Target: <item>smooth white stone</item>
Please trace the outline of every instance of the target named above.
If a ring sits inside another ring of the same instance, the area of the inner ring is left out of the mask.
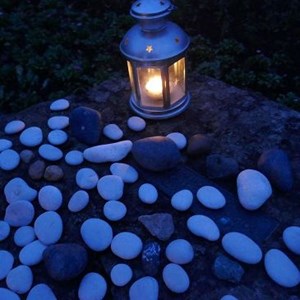
[[[10,149],[9,149],[2,151],[0,154],[0,168],[4,170],[9,171],[14,169],[19,165],[20,161],[20,157],[18,153],[14,150]]]
[[[63,152],[58,148],[50,144],[44,144],[40,146],[38,150],[40,156],[45,159],[51,161],[56,161],[60,160],[63,156]]]
[[[222,245],[225,251],[232,256],[238,260],[245,263],[250,264],[256,264],[260,262],[262,258],[262,252],[260,248],[254,241],[244,234],[237,232],[229,232],[223,236],[222,241]]]
[[[81,281],[79,287],[78,294],[79,300],[90,300],[95,299],[100,300],[104,298],[107,290],[107,284],[103,276],[97,273],[92,272],[87,274],[86,274]]]
[[[14,258],[12,254],[9,252],[5,250],[0,250],[0,280],[2,280],[5,278],[12,268],[14,262]]]
[[[119,287],[125,286],[132,278],[133,274],[133,272],[130,266],[126,264],[122,263],[115,265],[112,269],[110,273],[111,281],[112,279],[113,284]]]
[[[136,116],[132,116],[127,120],[127,124],[130,129],[134,131],[139,132],[145,129],[146,125],[146,124],[145,120],[140,117]]]
[[[5,185],[4,192],[6,199],[7,202],[10,203],[21,200],[30,201],[34,200],[35,199],[37,195],[37,191],[29,186],[22,178],[18,177],[12,179]]]
[[[240,172],[237,178],[237,190],[238,196],[240,203],[245,209],[250,210],[255,210],[261,207],[268,199],[272,194],[272,188],[269,181],[263,174],[256,170],[251,169],[247,169],[241,172]]]
[[[185,264],[189,263],[193,260],[194,256],[194,251],[192,246],[187,240],[181,239],[177,239],[169,243],[166,249],[166,256],[169,260],[171,262],[178,264]]]
[[[57,300],[57,299],[51,288],[47,285],[42,283],[43,284],[38,284],[33,287],[29,292],[27,297],[26,300]]]
[[[166,285],[172,292],[179,293],[184,293],[189,287],[190,281],[188,276],[184,269],[179,265],[177,264],[171,263],[167,265],[166,265],[163,270],[163,280]]]
[[[214,241],[218,240],[220,236],[220,232],[218,227],[214,221],[208,217],[203,215],[194,215],[189,218],[187,222],[187,226],[190,231],[195,235],[206,239],[210,241]]]
[[[3,300],[20,300],[20,298],[17,294],[10,290],[9,289],[0,287],[0,293],[1,297],[0,299]]]
[[[110,220],[111,221],[118,221],[122,219],[126,214],[127,213],[127,209],[125,205],[122,202],[118,201],[109,201],[107,202],[106,202],[103,208],[103,212],[106,218]]]
[[[186,147],[187,143],[187,139],[186,138],[182,133],[178,132],[174,132],[167,135],[167,137],[171,139],[177,146],[179,150],[181,150]]]
[[[132,285],[129,290],[129,296],[130,300],[141,300],[139,299],[148,300],[158,300],[159,290],[159,286],[157,281],[154,277],[146,276],[135,281]]]
[[[219,300],[239,300],[239,299],[231,295],[225,295]]]
[[[14,237],[14,241],[17,246],[22,247],[23,247],[35,240],[36,237],[35,234],[34,230],[32,226],[21,226],[23,227],[19,227],[15,232]]]
[[[53,145],[61,145],[65,143],[67,141],[68,137],[67,133],[65,131],[57,129],[58,130],[53,130],[49,132],[48,137],[48,141]]]
[[[48,245],[56,243],[60,238],[62,234],[63,230],[63,223],[61,218],[60,215],[53,211],[47,211],[39,216],[35,221],[34,224],[34,230],[37,237],[43,244]]]
[[[193,201],[193,195],[191,191],[186,189],[179,191],[174,194],[171,199],[171,203],[172,207],[179,211],[184,211],[188,210],[191,206]]]
[[[31,203],[31,202],[23,200],[20,200],[9,204],[6,209],[5,214],[4,221],[5,221],[11,226],[18,227],[25,226],[31,223],[34,217],[35,211],[34,207]]]
[[[294,253],[298,255],[300,255],[300,227],[298,226],[290,226],[285,229],[283,233],[283,240],[288,249]]]
[[[208,208],[213,209],[219,209],[225,206],[226,202],[226,200],[223,194],[216,188],[212,186],[204,186],[200,188],[199,188],[197,192],[197,198],[201,204]]]
[[[125,163],[113,163],[110,167],[110,171],[113,175],[117,175],[122,178],[122,180],[126,183],[133,183],[138,180],[138,173],[135,168]]]
[[[46,185],[41,188],[38,194],[38,200],[41,207],[45,210],[51,211],[55,211],[60,208],[63,202],[63,197],[61,192],[57,187],[50,185]]]
[[[156,202],[158,198],[158,193],[156,187],[149,183],[145,183],[140,186],[138,190],[138,196],[140,200],[144,203],[148,204],[152,204]]]
[[[115,124],[107,124],[103,129],[103,134],[108,138],[115,141],[120,140],[123,136],[123,132],[119,126]]]
[[[33,275],[31,269],[27,266],[23,265],[19,265],[13,269],[9,272],[6,278],[6,283],[8,288],[15,292],[19,294],[23,294],[29,291],[32,285],[33,279]]]
[[[78,186],[82,189],[90,190],[91,189],[95,188],[97,185],[99,178],[97,174],[93,169],[89,168],[81,168],[76,174],[76,182]]]
[[[63,129],[69,126],[69,117],[65,116],[54,116],[50,118],[49,118],[47,123],[49,128],[53,130],[58,129]]]
[[[50,106],[50,110],[53,111],[60,111],[68,109],[70,105],[69,101],[67,99],[63,99],[62,97],[62,99],[58,99],[52,102]]]
[[[264,263],[267,274],[269,275],[271,279],[281,286],[291,288],[297,286],[300,282],[300,273],[297,267],[290,259],[286,254],[281,251],[277,249],[271,249],[265,254]]]
[[[3,241],[4,240],[9,236],[10,232],[10,226],[6,221],[2,221],[1,219],[0,224],[0,241]]]
[[[114,254],[120,258],[128,260],[136,258],[139,255],[142,250],[143,244],[141,240],[136,234],[129,232],[121,232],[114,237],[111,243],[111,249]]]
[[[43,139],[43,133],[41,129],[41,128],[35,126],[27,128],[21,133],[19,138],[21,143],[25,146],[29,147],[33,147],[37,146],[41,144]]]
[[[2,152],[3,151],[11,148],[13,144],[12,141],[5,139],[0,139],[0,152]]]
[[[97,184],[97,189],[99,194],[103,199],[108,201],[115,200],[119,200],[123,195],[124,184],[122,178],[116,175],[107,175],[100,178]]]
[[[82,225],[80,230],[82,238],[86,244],[89,248],[95,251],[102,251],[106,249],[110,246],[113,237],[113,233],[112,228],[106,221],[96,218],[90,218],[85,221]]]
[[[81,151],[75,150],[71,150],[66,154],[65,159],[66,163],[73,166],[80,165],[84,160],[83,153]]]
[[[86,191],[80,190],[76,192],[75,192],[70,199],[68,205],[68,209],[72,212],[78,212],[85,208],[88,205],[89,201],[89,195]]]
[[[19,254],[19,259],[22,264],[29,266],[35,265],[41,262],[43,253],[47,246],[42,243],[38,240],[36,240],[24,246],[21,250]]]
[[[9,135],[15,134],[21,132],[25,127],[25,123],[23,121],[19,120],[13,120],[6,124],[5,129],[4,127],[4,132]]]
[[[84,150],[83,154],[85,159],[90,162],[97,163],[112,162],[116,162],[121,160],[126,157],[131,150],[133,145],[131,141],[127,140],[126,140],[118,142],[109,144],[99,145],[88,148]]]

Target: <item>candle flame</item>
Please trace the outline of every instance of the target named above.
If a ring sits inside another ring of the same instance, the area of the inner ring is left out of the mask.
[[[147,81],[145,87],[148,93],[154,96],[158,96],[162,95],[162,80],[160,76],[155,76],[151,78]]]

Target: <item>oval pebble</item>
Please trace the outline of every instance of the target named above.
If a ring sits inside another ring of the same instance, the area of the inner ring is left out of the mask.
[[[5,250],[0,250],[0,280],[2,280],[5,278],[12,268],[13,267],[14,259],[13,255],[9,252]]]
[[[187,140],[185,136],[182,133],[178,132],[174,132],[167,135],[168,139],[169,138],[175,143],[179,150],[181,150],[185,148],[187,144]]]
[[[99,194],[103,199],[108,201],[115,200],[119,200],[123,195],[124,183],[120,176],[114,175],[107,175],[100,178],[97,184],[97,189]]]
[[[12,141],[5,139],[0,139],[0,152],[2,152],[3,151],[11,148],[13,144]]]
[[[225,206],[226,202],[224,195],[216,188],[212,186],[204,186],[200,188],[199,188],[197,192],[197,198],[201,204],[208,208],[213,209],[219,209]]]
[[[84,160],[83,153],[81,151],[75,150],[70,150],[65,156],[65,160],[67,164],[74,166],[80,165]]]
[[[27,266],[23,265],[19,265],[11,270],[8,274],[6,278],[6,283],[8,288],[13,291],[19,294],[23,294],[29,291],[32,285],[33,279],[33,275],[31,269]]]
[[[10,290],[9,289],[0,287],[0,293],[1,297],[0,299],[3,300],[20,300],[20,298],[17,294]]]
[[[283,233],[283,240],[288,249],[294,253],[298,255],[300,255],[300,227],[298,226],[290,226],[285,229]]]
[[[249,264],[256,264],[260,262],[262,258],[262,252],[260,248],[254,241],[244,234],[237,232],[229,232],[223,236],[222,241],[222,245],[225,251],[236,259],[242,262]]]
[[[111,243],[111,249],[114,254],[119,257],[123,259],[129,260],[135,258],[141,253],[143,245],[141,240],[136,234],[129,232],[121,232],[114,237]]]
[[[93,169],[89,168],[81,168],[76,174],[76,182],[78,186],[82,189],[90,190],[91,189],[95,188],[97,185],[99,178],[97,174]]]
[[[188,210],[191,206],[193,201],[193,195],[191,191],[186,189],[179,191],[174,194],[171,199],[171,203],[172,207],[179,211],[184,211]]]
[[[41,128],[35,126],[27,128],[21,133],[19,138],[21,143],[25,146],[29,147],[33,147],[37,146],[41,144],[43,140],[43,133],[41,129]]]
[[[221,298],[219,299],[221,300],[239,300],[239,299],[231,295],[225,295]]]
[[[48,140],[50,144],[55,145],[61,145],[65,143],[67,141],[68,137],[67,133],[66,132],[62,130],[57,129],[49,132],[48,136]]]
[[[69,126],[69,117],[65,116],[54,116],[50,118],[49,118],[47,123],[49,128],[53,130],[58,129],[63,129]]]
[[[17,246],[22,247],[23,247],[35,240],[36,237],[35,234],[34,230],[32,226],[21,226],[23,227],[19,227],[15,232],[14,237],[14,241]]]
[[[9,171],[14,169],[17,168],[20,162],[20,157],[18,153],[14,150],[10,149],[9,149],[2,151],[0,154],[0,168],[4,170]]]
[[[130,129],[134,131],[139,132],[145,129],[146,125],[146,124],[145,120],[140,117],[136,116],[132,116],[127,120],[127,124]]]
[[[4,240],[9,236],[10,232],[10,226],[6,221],[0,220],[0,241],[3,241]]]
[[[80,190],[76,192],[75,192],[70,199],[68,205],[68,209],[72,212],[78,212],[85,208],[88,205],[89,201],[89,195],[86,191]]]
[[[140,200],[144,203],[148,204],[152,204],[156,202],[158,198],[158,193],[156,187],[149,183],[145,183],[141,185],[138,190],[138,196]]]
[[[119,287],[125,286],[132,278],[133,274],[131,267],[126,264],[122,263],[115,265],[112,269],[110,273],[111,281],[112,279],[113,284]]]
[[[15,134],[21,132],[25,127],[26,126],[24,122],[20,120],[13,120],[6,124],[5,129],[4,127],[4,132],[9,135]]]
[[[41,262],[43,257],[43,253],[47,246],[42,243],[38,240],[36,240],[24,246],[21,250],[19,254],[19,258],[20,262],[24,265],[30,266],[35,265]]]
[[[125,163],[114,163],[110,166],[110,170],[112,174],[121,177],[122,180],[126,183],[133,183],[138,180],[138,173],[135,168]]]
[[[163,280],[166,285],[172,292],[177,293],[184,293],[189,287],[190,282],[187,274],[183,268],[179,265],[178,264],[171,263],[167,265],[166,265],[163,270]]]
[[[63,199],[61,191],[56,187],[51,185],[46,185],[41,188],[38,194],[38,200],[41,207],[45,210],[51,211],[55,211],[60,208],[63,202]]]
[[[50,110],[53,111],[60,111],[68,109],[70,105],[69,101],[67,99],[61,98],[63,99],[58,99],[54,101],[50,104]]]
[[[110,220],[111,221],[117,221],[122,219],[126,214],[127,210],[126,205],[119,201],[109,201],[107,202],[106,202],[103,208],[103,212],[106,218]]]
[[[82,238],[86,244],[89,248],[95,251],[102,251],[106,249],[110,246],[113,237],[113,233],[112,228],[106,221],[96,218],[90,218],[85,221],[82,225],[80,230]]]
[[[289,258],[286,254],[281,251],[277,249],[271,249],[265,254],[264,263],[266,271],[270,278],[278,284],[284,287],[288,287],[289,288],[297,286],[300,282],[300,273],[297,267]]]
[[[123,136],[123,132],[118,125],[114,124],[107,124],[103,129],[103,134],[108,138],[115,141],[120,140]]]
[[[148,300],[156,300],[158,299],[159,291],[159,286],[157,280],[153,277],[149,276],[145,276],[135,281],[132,285],[129,290],[129,296],[130,300],[141,300],[139,299]]]
[[[48,245],[56,243],[60,238],[62,234],[63,230],[63,223],[61,218],[60,215],[53,211],[48,211],[38,216],[34,223],[34,230],[37,237],[43,244]]]
[[[55,295],[52,290],[47,284],[42,283],[36,285],[30,290],[26,299],[27,300],[57,300],[56,296]]]
[[[51,161],[56,161],[60,160],[63,156],[63,152],[58,148],[50,144],[44,144],[40,146],[38,150],[40,156],[45,159]]]
[[[185,264],[189,263],[193,260],[194,256],[194,251],[192,246],[187,240],[181,239],[177,239],[169,243],[166,249],[166,256],[170,262],[172,262],[178,264]]]
[[[82,278],[82,279],[79,286],[78,294],[79,300],[88,300],[95,299],[99,300],[103,299],[106,293],[107,289],[107,284],[103,276],[97,273],[92,272],[87,274]]]

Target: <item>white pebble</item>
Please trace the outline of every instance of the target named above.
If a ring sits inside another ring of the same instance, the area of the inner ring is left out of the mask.
[[[80,191],[75,192],[70,199],[68,205],[68,209],[72,212],[78,212],[85,208],[88,205],[89,201],[89,195],[86,191],[82,190],[78,190]]]
[[[9,149],[2,151],[0,154],[0,168],[4,170],[9,171],[14,169],[19,165],[20,161],[20,157],[18,153],[14,150],[10,149]]]
[[[35,234],[34,230],[32,226],[22,226],[17,229],[14,235],[14,241],[17,246],[22,247],[23,247],[35,240],[36,237]]]
[[[231,295],[225,295],[221,298],[219,299],[221,300],[239,300],[239,299]]]
[[[269,275],[271,279],[281,286],[291,288],[297,286],[300,282],[300,273],[297,267],[290,259],[286,254],[281,251],[277,249],[271,249],[265,254],[264,263],[267,274]]]
[[[174,132],[167,135],[168,139],[169,138],[175,143],[179,150],[181,150],[186,147],[187,143],[187,140],[185,136],[181,133],[177,132]]]
[[[283,240],[288,249],[294,253],[298,255],[300,255],[300,227],[298,226],[290,226],[285,229],[283,233]]]
[[[95,299],[100,300],[104,298],[107,290],[107,284],[103,276],[97,273],[92,272],[87,274],[82,278],[82,279],[79,286],[78,294],[79,300],[90,300]]]
[[[53,130],[58,129],[63,129],[69,126],[69,117],[65,116],[56,116],[49,118],[47,123],[49,128]]]
[[[201,204],[208,208],[213,209],[219,209],[225,206],[226,202],[224,195],[216,188],[212,186],[204,186],[197,190],[197,198]]]
[[[121,263],[116,265],[112,268],[112,269],[110,273],[111,281],[112,279],[113,284],[119,287],[125,286],[132,278],[133,274],[132,269],[127,264]]]
[[[35,126],[27,128],[21,133],[19,138],[21,143],[25,146],[29,147],[33,147],[37,146],[41,144],[43,140],[43,133],[41,129],[41,128]]]
[[[2,152],[3,151],[11,148],[13,144],[12,141],[5,139],[0,139],[0,152]]]
[[[38,194],[38,200],[41,207],[45,210],[51,211],[55,211],[60,208],[63,202],[63,199],[61,191],[56,187],[51,185],[46,185],[41,188]]]
[[[138,173],[135,168],[125,163],[114,163],[110,166],[110,170],[113,175],[117,175],[122,178],[122,180],[126,183],[133,183],[138,180]]]
[[[28,294],[26,300],[42,300],[40,299],[47,300],[57,300],[57,299],[52,290],[47,284],[45,284],[41,283],[43,284],[38,284],[33,287]]]
[[[103,134],[108,138],[115,141],[120,140],[123,136],[123,132],[118,125],[114,124],[107,124],[103,129]]]
[[[32,285],[33,279],[33,275],[31,269],[27,266],[23,265],[19,265],[13,269],[9,272],[6,278],[6,283],[8,288],[15,292],[19,294],[23,294],[29,291]]]
[[[52,102],[50,106],[50,110],[53,111],[60,111],[68,109],[70,105],[69,101],[67,99],[63,99],[62,97],[62,99],[58,99]]]
[[[179,191],[174,194],[171,199],[171,203],[172,207],[179,211],[184,211],[188,210],[191,206],[193,201],[193,195],[191,191],[186,189]]]
[[[129,232],[121,232],[114,237],[111,243],[111,249],[114,254],[120,258],[128,260],[136,258],[140,253],[142,250],[143,245],[141,240],[136,234]]]
[[[0,220],[0,242],[4,240],[9,236],[10,230],[10,225],[5,221]]]
[[[140,117],[136,116],[133,116],[128,119],[127,124],[130,129],[134,131],[139,132],[145,129],[146,125],[146,124],[145,120]]]
[[[130,300],[141,300],[139,299],[148,300],[158,300],[159,290],[159,286],[157,280],[153,277],[149,276],[145,276],[135,281],[132,285],[129,290],[129,296]]]
[[[206,239],[210,241],[214,241],[218,240],[220,236],[220,232],[218,227],[214,221],[208,217],[203,215],[194,215],[189,218],[187,222],[187,226],[190,231],[195,235]]]
[[[89,190],[95,188],[97,185],[99,178],[97,174],[93,169],[89,168],[81,168],[76,174],[76,182],[78,186],[82,189]]]
[[[119,176],[115,175],[107,175],[100,178],[97,184],[97,189],[99,194],[103,199],[108,201],[115,200],[119,200],[123,195],[124,184],[123,181]]]
[[[4,127],[4,132],[9,135],[15,134],[21,132],[25,127],[25,123],[23,121],[19,120],[13,120],[6,124],[5,129]]]
[[[236,259],[242,262],[249,264],[256,264],[260,262],[262,258],[262,252],[260,248],[254,241],[244,234],[237,232],[229,232],[223,236],[222,241],[222,245],[225,251]]]
[[[152,204],[156,202],[158,198],[158,194],[157,189],[153,185],[149,183],[145,183],[140,186],[138,190],[138,196],[140,200],[144,203],[148,204]]]
[[[86,244],[89,248],[95,251],[102,251],[106,249],[110,246],[113,237],[113,233],[112,228],[106,221],[96,218],[90,218],[85,221],[82,225],[80,230],[82,238]]]
[[[103,212],[106,218],[110,220],[111,221],[118,221],[122,219],[126,214],[127,210],[126,206],[121,202],[119,201],[110,201],[106,202],[103,208]]]
[[[42,243],[38,240],[36,240],[24,246],[21,250],[19,254],[19,259],[22,264],[29,266],[35,265],[41,262],[43,253],[47,246]]]
[[[1,300],[20,300],[20,298],[17,294],[10,290],[9,289],[0,287],[0,290]]]
[[[63,223],[61,218],[60,215],[53,211],[47,211],[39,216],[35,221],[34,224],[34,230],[37,237],[43,244],[48,245],[56,243],[60,238],[62,234],[63,230]]]
[[[14,259],[13,255],[9,252],[5,250],[0,250],[0,280],[2,280],[5,278],[12,268],[13,267]]]
[[[63,152],[58,148],[50,144],[44,144],[40,146],[38,150],[40,156],[45,159],[51,161],[56,161],[60,160],[63,156]]]
[[[83,153],[81,151],[75,150],[70,150],[65,156],[65,160],[67,164],[74,166],[80,165],[83,161],[84,160]]]
[[[192,246],[187,240],[181,239],[177,239],[169,243],[166,249],[166,256],[170,262],[172,262],[178,264],[185,264],[189,263],[193,260],[194,256],[194,251]]]
[[[167,265],[166,265],[163,270],[163,280],[166,285],[172,292],[177,293],[184,293],[189,287],[190,282],[187,274],[183,268],[179,265],[178,264],[171,263]]]
[[[55,145],[60,145],[64,144],[67,141],[68,137],[67,133],[66,132],[62,130],[57,129],[49,132],[48,136],[48,140],[50,144]]]

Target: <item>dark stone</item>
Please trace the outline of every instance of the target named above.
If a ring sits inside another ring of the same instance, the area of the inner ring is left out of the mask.
[[[138,163],[144,168],[148,170],[155,171],[162,171],[171,169],[175,167],[182,162],[182,158],[177,146],[172,140],[166,137],[162,136],[154,136],[135,141],[133,144],[132,151],[133,156]]]
[[[195,134],[188,140],[187,153],[190,156],[196,156],[209,153],[211,151],[212,143],[212,139],[209,137],[203,134]]]
[[[142,263],[143,269],[146,274],[150,276],[153,276],[157,274],[159,270],[160,266],[160,257],[161,249],[160,245],[156,242],[149,242],[144,245],[144,246],[142,254]]]
[[[58,181],[62,179],[64,175],[64,173],[61,167],[56,165],[50,165],[45,169],[44,178],[49,181],[54,182]]]
[[[42,178],[44,173],[45,168],[46,166],[44,161],[42,160],[38,160],[36,161],[30,165],[28,171],[28,175],[34,180],[38,180]]]
[[[206,166],[207,176],[210,178],[215,179],[219,179],[226,178],[237,175],[239,171],[239,166],[236,160],[235,159],[218,154],[211,154],[213,155],[209,155],[206,159]]]
[[[284,192],[290,191],[293,186],[293,176],[289,159],[285,151],[278,149],[272,149],[263,152],[259,158],[257,165],[258,166],[258,170],[262,172],[270,181],[272,185],[273,185],[280,190]]]
[[[235,283],[239,283],[244,273],[244,269],[242,267],[238,262],[234,261],[223,255],[219,255],[214,261],[213,270],[214,275],[218,278],[224,280]]]
[[[21,160],[25,163],[29,163],[34,157],[35,156],[33,152],[34,151],[32,151],[28,149],[24,149],[26,150],[22,150],[20,153],[20,156]]]
[[[70,122],[71,134],[80,142],[90,145],[94,145],[98,143],[101,135],[103,124],[102,126],[101,115],[97,110],[82,106],[73,110],[70,115]]]
[[[78,244],[72,243],[65,243],[63,244],[57,244],[48,246],[45,250],[43,254],[43,258],[46,269],[50,277],[58,281],[63,281],[70,280],[75,278],[83,272],[88,262],[88,256],[87,252],[85,248]]]

